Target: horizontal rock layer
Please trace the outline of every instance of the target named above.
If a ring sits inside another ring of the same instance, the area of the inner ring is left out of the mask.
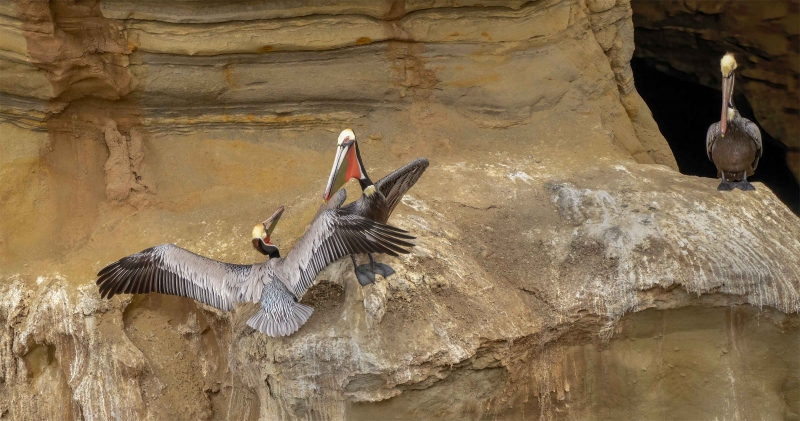
[[[7,6],[3,11],[4,44],[0,46],[0,61],[13,77],[3,79],[3,116],[10,122],[44,130],[44,114],[63,109],[70,101],[87,96],[114,100],[126,96],[127,117],[143,120],[137,123],[163,130],[178,130],[203,124],[276,125],[342,124],[380,109],[406,109],[419,98],[452,108],[488,126],[503,127],[528,122],[532,111],[550,107],[575,84],[581,97],[601,108],[620,145],[640,161],[675,165],[667,146],[646,110],[639,115],[640,101],[633,88],[629,62],[632,53],[630,11],[628,4],[588,7],[576,2],[551,0],[526,3],[463,5],[365,2],[348,6],[311,3],[293,8],[277,8],[270,3],[248,2],[224,8],[199,2],[184,5],[114,2],[73,4],[67,1],[47,3],[19,0],[17,7]],[[533,83],[541,78],[554,83]]]

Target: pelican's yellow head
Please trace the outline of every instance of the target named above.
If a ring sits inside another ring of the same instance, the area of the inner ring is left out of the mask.
[[[738,67],[738,65],[732,53],[726,53],[721,60],[721,68],[722,76],[725,78],[729,77],[734,70]]]
[[[267,236],[266,230],[264,229],[263,224],[258,224],[253,228],[252,233],[252,238],[255,239],[266,240]]]

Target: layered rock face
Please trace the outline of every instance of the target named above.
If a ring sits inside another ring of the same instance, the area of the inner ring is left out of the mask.
[[[629,63],[633,50],[630,4],[623,2],[548,0],[532,2],[308,2],[293,5],[251,1],[220,5],[214,2],[18,2],[0,5],[0,106],[0,388],[0,419],[128,420],[149,419],[591,419],[790,418],[800,415],[797,349],[800,325],[800,221],[761,184],[756,192],[716,192],[716,181],[678,175],[671,152],[634,88]],[[250,229],[282,204],[287,209],[273,237],[284,252],[291,248],[318,207],[339,130],[352,126],[373,180],[420,155],[433,163],[390,220],[418,236],[413,254],[397,259],[381,256],[398,274],[362,289],[347,259],[330,266],[302,300],[316,309],[309,322],[290,338],[267,338],[246,326],[253,304],[227,314],[183,298],[155,295],[99,299],[93,275],[107,263],[155,244],[170,242],[210,257],[236,263],[260,261],[249,242]]]
[[[724,1],[663,1],[657,2],[633,0],[633,6],[637,37],[637,56],[646,59],[662,71],[698,82],[704,85],[719,89],[721,85],[719,59],[727,52],[733,52],[740,62],[736,88],[749,102],[758,121],[769,134],[787,146],[789,152],[787,159],[796,177],[800,180],[800,94],[798,84],[800,73],[800,5],[795,1],[771,0],[755,2]]]

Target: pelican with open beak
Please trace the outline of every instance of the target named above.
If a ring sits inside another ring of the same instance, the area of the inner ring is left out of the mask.
[[[271,242],[271,236],[284,210],[282,205],[275,213],[262,223],[255,226],[252,231],[252,245],[257,251],[272,258],[279,258],[280,254],[276,245]]]
[[[426,158],[417,159],[394,171],[374,184],[369,177],[363,164],[355,134],[350,128],[341,132],[337,141],[337,152],[323,197],[326,202],[350,180],[354,179],[358,180],[362,193],[361,197],[340,209],[346,213],[366,218],[381,223],[386,223],[393,211],[404,195],[419,179],[430,163]],[[358,266],[354,255],[351,254],[356,276],[361,285],[367,285],[375,282],[375,273],[379,274],[386,278],[395,272],[387,265],[375,262],[371,252],[368,256],[371,263]]]
[[[341,132],[337,141],[337,151],[323,198],[326,202],[330,200],[331,196],[343,186],[348,181],[352,179],[357,179],[363,190],[372,184],[363,165],[355,135],[351,129],[346,129]]]

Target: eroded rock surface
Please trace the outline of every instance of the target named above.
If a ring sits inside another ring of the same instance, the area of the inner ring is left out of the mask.
[[[17,82],[0,85],[0,396],[0,420],[295,419],[591,419],[790,418],[800,415],[797,357],[800,298],[800,221],[759,182],[755,192],[717,192],[715,180],[682,176],[674,171],[674,159],[631,82],[632,26],[628,2],[545,0],[533,2],[354,2],[336,5],[312,1],[291,7],[261,1],[219,6],[212,2],[19,2],[0,5],[0,64]],[[246,327],[250,304],[227,314],[182,298],[156,295],[100,299],[94,285],[96,271],[115,259],[167,241],[213,258],[238,263],[259,261],[248,240],[252,226],[283,204],[287,209],[274,235],[283,251],[291,248],[318,207],[339,130],[351,126],[360,138],[362,155],[373,180],[420,155],[431,159],[431,167],[398,208],[392,222],[419,236],[413,253],[400,259],[384,258],[398,274],[362,289],[346,259],[329,267],[302,300],[316,309],[308,323],[290,338],[270,339]]]
[[[53,274],[31,285],[23,276],[6,278],[2,295],[6,406],[14,419],[32,419],[41,414],[60,414],[61,402],[73,404],[73,418],[165,419],[167,413],[182,419],[215,419],[319,417],[326,419],[435,419],[471,416],[521,420],[524,413],[545,418],[583,419],[599,412],[610,418],[630,411],[643,417],[764,416],[764,408],[745,396],[763,395],[774,417],[797,414],[797,357],[800,262],[800,222],[761,185],[755,194],[715,192],[714,181],[679,176],[671,170],[628,162],[592,168],[567,176],[542,173],[536,164],[524,164],[509,155],[469,167],[460,162],[439,162],[405,201],[394,222],[420,235],[415,253],[391,264],[399,271],[393,278],[362,289],[354,278],[348,261],[336,264],[320,277],[325,279],[303,299],[317,310],[307,325],[290,338],[270,339],[243,324],[254,308],[243,306],[231,316],[181,298],[156,296],[100,300],[88,275],[71,281]],[[705,399],[675,391],[692,384],[728,406],[697,410]],[[246,236],[240,244],[202,250],[219,258],[228,250],[246,250]],[[63,400],[28,400],[23,397],[46,390]],[[431,180],[462,187],[442,192]],[[592,397],[620,393],[619,402]],[[463,194],[468,187],[481,193],[477,200]],[[190,239],[186,247],[202,245]],[[468,182],[483,177],[482,185]]]

